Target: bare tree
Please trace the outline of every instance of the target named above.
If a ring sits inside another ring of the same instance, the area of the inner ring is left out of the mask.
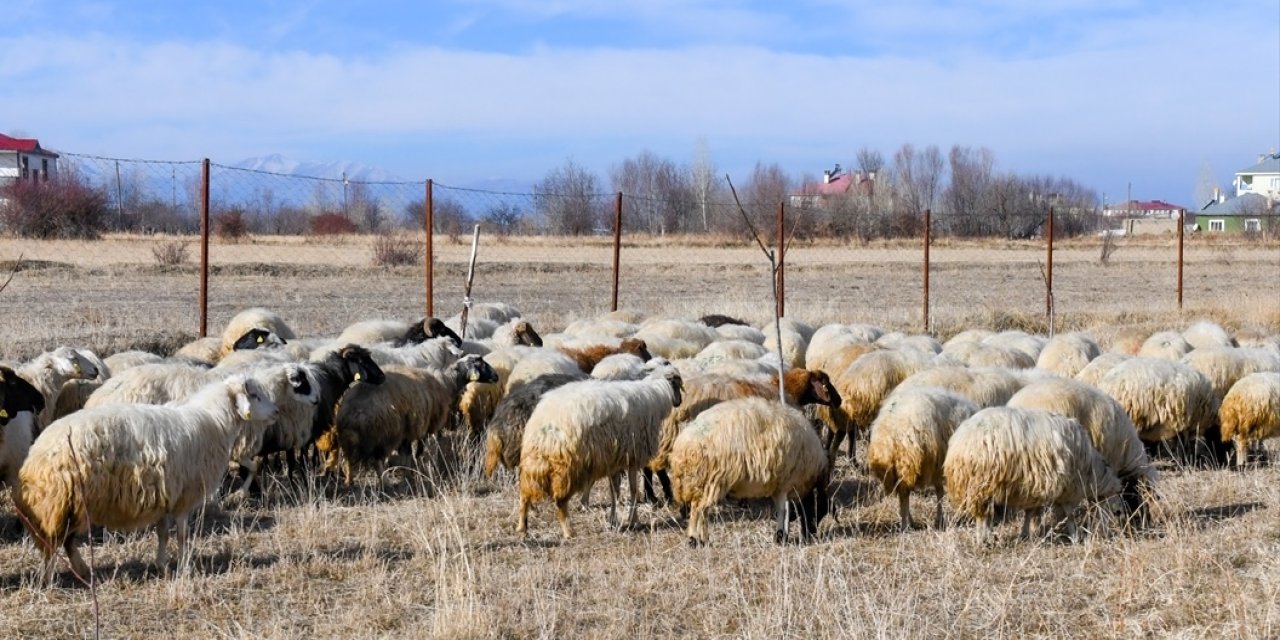
[[[546,222],[550,232],[568,235],[592,234],[597,227],[604,227],[602,202],[597,176],[569,159],[563,166],[550,170],[543,180],[534,186],[534,205]]]
[[[680,171],[672,161],[658,156],[648,151],[643,151],[638,156],[626,160],[613,170],[611,178],[613,188],[631,197],[629,202],[628,215],[624,217],[624,227],[631,229],[637,229],[656,234],[682,231],[688,226],[687,220],[695,206],[694,192],[687,180],[687,174]]]
[[[885,162],[881,153],[877,150],[871,149],[867,147],[862,147],[857,153],[857,162],[859,171],[863,174],[869,176],[881,172],[885,166]]]
[[[741,191],[745,201],[743,207],[751,217],[752,224],[776,233],[775,226],[771,222],[775,219],[778,204],[786,199],[791,191],[792,183],[791,179],[776,162],[768,165],[757,162]]]
[[[689,171],[691,189],[702,220],[702,231],[709,231],[711,227],[709,212],[713,199],[718,192],[717,168],[711,156],[709,147],[705,138],[699,138],[695,146],[693,163]]]
[[[994,155],[992,151],[986,148],[962,147],[957,145],[952,147],[948,155],[951,180],[943,195],[944,209],[949,215],[949,227],[951,232],[966,235],[973,235],[980,225],[976,223],[976,216],[981,214],[980,206],[993,179]]]

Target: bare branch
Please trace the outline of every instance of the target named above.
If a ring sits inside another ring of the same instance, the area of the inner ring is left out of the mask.
[[[758,245],[772,264],[773,260],[773,255],[767,248],[763,242],[760,234],[752,222],[749,216],[741,204],[735,188],[730,177],[726,173],[726,178],[733,196],[735,203]]]
[[[11,282],[15,274],[20,270],[22,263],[24,254],[20,254],[10,270],[8,275],[3,284],[0,284],[0,292],[3,292]]]

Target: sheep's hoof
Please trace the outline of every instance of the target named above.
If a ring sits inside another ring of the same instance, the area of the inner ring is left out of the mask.
[[[688,545],[692,548],[696,549],[703,544],[695,537],[690,536],[688,539]]]
[[[784,530],[775,530],[774,543],[781,545],[786,543],[786,534]]]

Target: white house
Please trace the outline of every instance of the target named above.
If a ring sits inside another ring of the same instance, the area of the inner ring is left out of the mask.
[[[47,181],[57,175],[57,166],[58,154],[42,148],[36,139],[15,138],[0,133],[0,186],[19,180],[30,180]]]
[[[1257,164],[1241,170],[1236,173],[1233,183],[1236,189],[1236,198],[1251,193],[1263,196],[1270,202],[1275,202],[1280,199],[1280,154],[1271,153],[1259,155]]]

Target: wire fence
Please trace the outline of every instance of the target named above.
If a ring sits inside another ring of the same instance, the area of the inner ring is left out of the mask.
[[[90,207],[69,197],[59,203],[70,225],[91,226],[93,234],[50,227],[51,208],[28,207],[18,216],[22,197],[9,193],[0,248],[0,266],[25,263],[5,297],[24,303],[5,309],[19,352],[77,335],[87,340],[150,330],[188,335],[207,333],[242,307],[266,305],[309,317],[317,334],[354,320],[377,317],[447,316],[460,311],[473,225],[482,231],[475,299],[505,300],[562,327],[569,319],[621,308],[692,316],[722,311],[756,320],[772,317],[771,276],[754,234],[770,249],[786,238],[779,283],[782,311],[804,319],[878,322],[943,335],[950,327],[939,322],[961,317],[1041,316],[1050,330],[1055,318],[1096,311],[1205,310],[1244,302],[1262,309],[1251,317],[1275,323],[1275,283],[1280,274],[1280,217],[1259,211],[1211,223],[1193,218],[1143,221],[1139,226],[1102,217],[1097,210],[1043,199],[983,213],[914,211],[884,192],[834,200],[801,193],[767,201],[657,197],[583,190],[511,192],[481,190],[421,181],[376,180],[364,174],[318,177],[213,163],[138,161],[65,153],[60,171],[85,187]]]

